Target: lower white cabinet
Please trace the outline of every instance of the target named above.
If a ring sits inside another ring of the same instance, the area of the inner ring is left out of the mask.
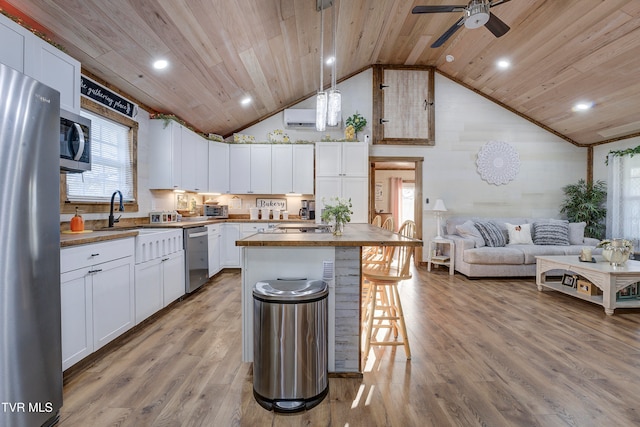
[[[221,269],[221,224],[207,224],[208,236],[208,275],[211,277],[218,273]]]
[[[61,313],[63,369],[66,369],[101,347],[133,326],[135,322],[134,315],[134,238],[128,238],[108,242],[104,242],[61,249]]]
[[[221,255],[221,266],[228,268],[241,268],[240,260],[240,247],[236,246],[235,242],[240,239],[240,224],[236,223],[224,223],[222,226]]]
[[[184,250],[176,252],[139,264],[135,265],[135,319],[136,325],[179,298],[185,294]]]

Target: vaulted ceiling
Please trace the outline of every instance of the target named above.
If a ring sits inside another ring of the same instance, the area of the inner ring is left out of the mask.
[[[490,10],[512,29],[498,39],[487,28],[460,29],[438,49],[429,46],[463,15],[459,12],[415,15],[410,12],[416,5],[465,5],[467,0],[337,0],[337,79],[342,79],[374,64],[433,65],[443,74],[499,102],[518,113],[545,126],[578,145],[596,144],[640,134],[640,0],[505,0]],[[319,84],[320,14],[312,0],[0,0],[0,7],[11,15],[33,18],[24,22],[47,34],[81,62],[85,70],[156,111],[175,114],[201,131],[227,135],[315,93]],[[325,57],[331,51],[332,8],[325,10]],[[572,112],[573,105],[580,101],[594,102],[593,108],[585,112]],[[156,72],[150,65],[157,58],[169,59],[170,67]],[[513,63],[507,70],[498,69],[495,62],[504,57]],[[239,102],[248,95],[254,100],[246,107]],[[330,82],[330,67],[325,67],[324,82]]]

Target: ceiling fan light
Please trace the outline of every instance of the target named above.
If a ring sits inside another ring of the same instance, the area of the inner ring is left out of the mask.
[[[466,18],[464,22],[465,27],[471,29],[478,28],[485,25],[489,20],[490,14],[489,10],[490,8],[490,4],[482,0],[472,0],[469,5],[465,11]]]

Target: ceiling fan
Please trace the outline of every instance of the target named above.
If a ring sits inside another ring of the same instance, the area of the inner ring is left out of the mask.
[[[464,26],[470,29],[478,28],[484,25],[496,37],[500,37],[508,32],[510,27],[492,13],[488,9],[508,2],[511,0],[470,0],[467,6],[459,5],[419,6],[413,7],[412,14],[435,13],[458,12],[464,12],[464,16],[462,17],[432,44],[430,48],[436,48],[442,46],[460,27]]]

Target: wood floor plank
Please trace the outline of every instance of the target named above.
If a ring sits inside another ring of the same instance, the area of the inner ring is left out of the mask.
[[[237,271],[220,273],[199,291],[174,304],[170,310],[127,335],[115,348],[66,381],[59,426],[286,426],[561,426],[640,425],[637,400],[640,395],[640,309],[616,310],[615,316],[606,316],[601,307],[551,291],[538,292],[533,278],[471,280],[459,275],[451,276],[443,269],[428,273],[423,267],[414,271],[414,278],[399,285],[413,357],[408,361],[402,347],[372,347],[362,378],[329,378],[329,396],[312,410],[288,416],[264,410],[253,398],[251,364],[241,362],[241,277]]]

